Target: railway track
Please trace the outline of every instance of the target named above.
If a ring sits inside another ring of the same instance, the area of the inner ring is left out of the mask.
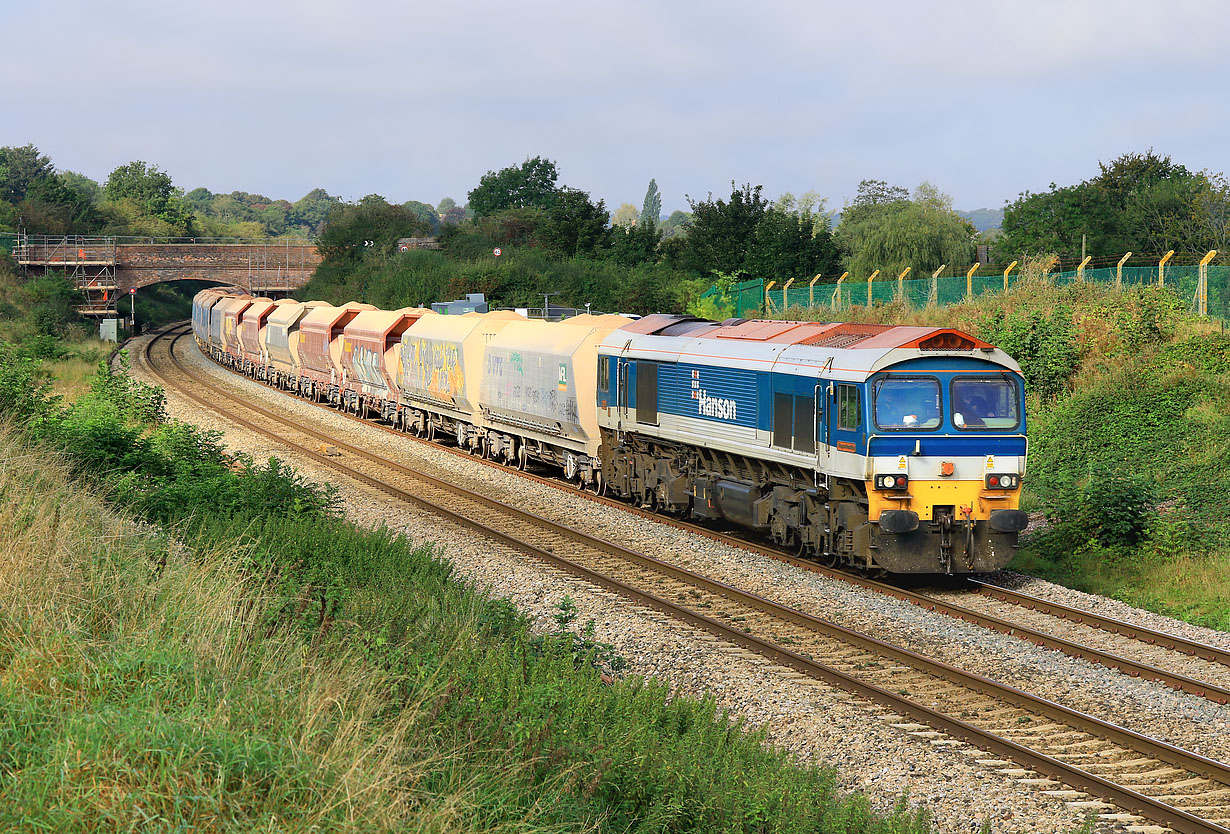
[[[519,551],[739,645],[801,674],[853,692],[903,717],[900,727],[921,735],[941,734],[968,742],[998,758],[983,761],[1025,781],[1069,799],[1080,799],[1063,788],[1067,784],[1105,799],[1130,812],[1182,832],[1226,832],[1230,823],[1230,767],[884,642],[513,508],[378,456],[309,427],[299,425],[204,380],[194,379],[173,353],[181,333],[150,341],[144,355],[153,373],[194,401],[329,467],[395,497],[480,532]],[[323,454],[312,446],[321,440],[343,451],[343,459]]]
[[[1230,651],[1037,598],[1007,588],[973,580],[965,580],[968,594],[997,602],[998,611],[982,611],[960,603],[822,566],[812,561],[798,559],[740,534],[727,533],[676,518],[667,517],[614,499],[603,497],[526,470],[516,474],[544,485],[567,491],[583,498],[744,549],[838,581],[862,587],[956,619],[1023,640],[1136,677],[1161,682],[1170,687],[1222,704],[1230,703]],[[365,426],[385,431],[409,442],[427,443],[432,447],[505,472],[515,471],[499,463],[478,458],[464,451],[410,435],[317,402],[317,407]]]

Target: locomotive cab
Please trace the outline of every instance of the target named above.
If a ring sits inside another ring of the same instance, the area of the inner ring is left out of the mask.
[[[867,501],[867,548],[877,565],[891,572],[917,572],[920,553],[934,556],[933,570],[948,573],[988,571],[1002,566],[1012,555],[1018,533],[1026,527],[1027,517],[1019,508],[1020,487],[1025,473],[1026,450],[1023,379],[1018,372],[981,359],[948,356],[911,359],[871,376],[866,383],[868,424],[866,489]]]

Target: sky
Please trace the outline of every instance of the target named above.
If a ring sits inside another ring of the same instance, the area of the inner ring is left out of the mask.
[[[1230,52],[1224,45],[1230,6],[1222,0],[1013,0],[670,2],[489,2],[482,0],[444,2],[212,0],[202,4],[121,1],[4,0],[5,49],[0,54],[9,90],[0,118],[0,145],[34,144],[62,170],[76,170],[102,182],[118,166],[138,158],[163,168],[184,190],[245,191],[293,201],[317,186],[351,201],[375,192],[394,202],[464,200],[484,173],[542,155],[557,162],[561,183],[586,191],[613,210],[624,201],[640,206],[651,176],[662,191],[664,213],[687,208],[687,197],[728,196],[732,181],[763,186],[766,196],[817,191],[836,210],[853,197],[862,179],[881,179],[911,189],[925,179],[952,196],[956,208],[1001,207],[1022,192],[1078,182],[1096,174],[1098,162],[1151,148],[1192,169],[1230,170]]]

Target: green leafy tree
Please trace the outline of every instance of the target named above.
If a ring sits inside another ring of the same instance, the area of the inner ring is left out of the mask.
[[[57,176],[63,185],[75,194],[78,202],[83,205],[96,206],[102,201],[102,187],[94,180],[80,173],[69,171],[61,171]]]
[[[800,206],[791,195],[787,194],[767,210],[757,225],[744,262],[744,269],[750,275],[760,278],[782,281],[792,278],[802,278],[820,274],[834,274],[840,262],[840,253],[828,228],[827,219],[817,217],[815,200],[807,200]]]
[[[612,225],[625,231],[631,228],[637,224],[639,219],[639,213],[637,209],[633,204],[625,202],[620,204],[612,216],[611,221]]]
[[[609,215],[602,199],[596,204],[591,202],[588,194],[581,190],[564,187],[557,192],[556,199],[546,212],[544,220],[538,228],[536,238],[544,245],[566,256],[590,253],[606,245],[608,232],[607,225]]]
[[[666,220],[662,222],[660,229],[665,240],[670,240],[686,236],[690,227],[692,218],[690,214],[681,210],[676,210],[669,215]]]
[[[556,197],[558,173],[555,162],[541,157],[534,157],[517,166],[511,166],[497,171],[490,171],[481,178],[478,187],[469,192],[469,208],[479,217],[491,215],[508,209],[521,208],[535,208],[543,210],[549,209]]]
[[[110,175],[104,187],[104,193],[109,202],[129,201],[147,214],[168,224],[181,233],[186,233],[192,228],[192,213],[184,202],[180,191],[174,187],[171,177],[156,166],[147,165],[144,161],[137,160],[116,168]]]
[[[17,147],[12,146],[0,147],[0,198],[14,205],[24,200],[29,189],[33,183],[51,177],[54,173],[54,168],[49,157],[41,154],[32,143],[25,146]]]
[[[1126,252],[1203,251],[1226,243],[1225,226],[1216,219],[1230,212],[1230,196],[1220,175],[1194,172],[1151,150],[1144,153],[1129,153],[1099,167],[1099,175],[1078,184],[1061,188],[1052,183],[1048,192],[1036,193],[1025,192],[1005,208],[1002,234],[995,243],[999,258],[1046,253],[1074,260],[1083,251],[1096,257],[1113,257]]]
[[[292,223],[307,230],[309,234],[320,234],[332,210],[340,205],[340,198],[329,195],[326,190],[318,188],[311,191],[293,204],[291,217]]]
[[[641,209],[639,222],[644,225],[655,227],[660,223],[662,204],[661,195],[655,179],[651,178]]]
[[[903,189],[883,186],[882,181],[864,181],[867,199],[857,201],[845,211],[836,233],[837,242],[848,254],[845,267],[858,280],[878,269],[886,273],[896,273],[908,266],[920,272],[931,271],[944,264],[964,264],[973,261],[977,233],[971,224],[952,210],[950,199],[925,182],[918,190],[913,201]],[[864,196],[864,187],[860,184],[860,196]]]
[[[438,212],[431,206],[420,201],[410,200],[403,204],[409,210],[422,220],[426,222],[429,226],[433,235],[438,232],[441,220]]]
[[[729,200],[714,199],[711,193],[705,200],[697,201],[688,197],[692,218],[683,256],[685,265],[702,273],[716,271],[731,273],[742,270],[748,252],[754,239],[756,228],[767,210],[768,202],[762,195],[763,186],[746,184],[740,188],[732,181],[732,191]]]
[[[373,194],[362,198],[357,205],[337,204],[331,211],[326,224],[318,239],[318,249],[325,260],[335,262],[358,262],[366,257],[393,254],[398,238],[429,235],[430,225],[405,206],[389,204],[383,197]],[[365,245],[365,241],[372,241],[372,246]]]

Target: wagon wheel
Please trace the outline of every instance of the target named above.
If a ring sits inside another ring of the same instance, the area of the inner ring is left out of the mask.
[[[518,444],[517,453],[517,468],[522,471],[525,471],[528,461],[528,454],[527,447],[524,441],[523,441]]]
[[[601,467],[594,470],[593,490],[594,494],[600,497],[605,496],[607,487],[606,482]]]

